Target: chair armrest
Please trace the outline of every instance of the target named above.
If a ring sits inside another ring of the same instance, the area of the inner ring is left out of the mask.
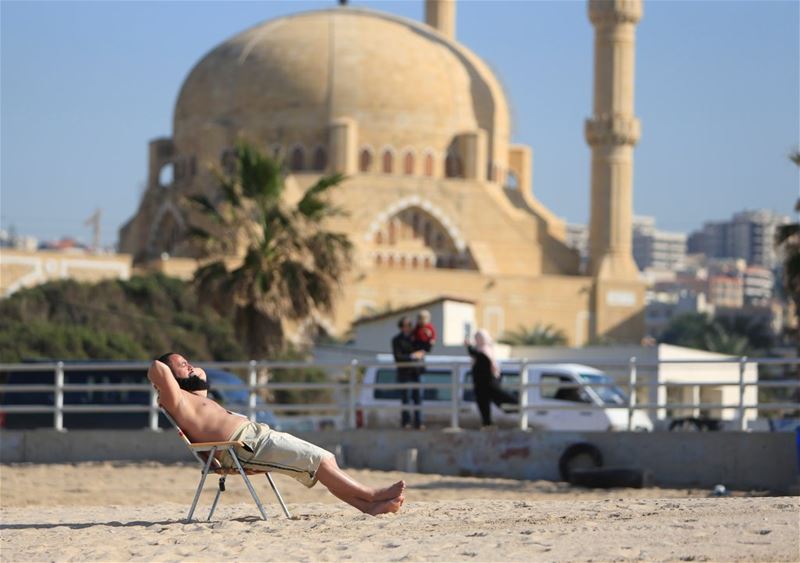
[[[234,446],[238,446],[242,447],[245,444],[241,441],[220,441],[218,442],[201,442],[189,444],[189,448],[198,451],[202,451],[209,450],[214,447],[221,448],[219,447]]]

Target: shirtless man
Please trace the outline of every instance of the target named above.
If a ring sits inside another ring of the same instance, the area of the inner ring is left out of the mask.
[[[399,511],[404,501],[405,482],[401,480],[388,487],[377,489],[364,486],[350,477],[339,468],[333,455],[325,450],[288,434],[272,430],[265,424],[252,422],[226,410],[207,396],[208,387],[206,374],[202,369],[193,367],[183,356],[170,352],[153,361],[147,376],[159,392],[159,403],[176,421],[192,442],[232,441],[239,440],[246,445],[235,449],[237,456],[245,469],[266,470],[287,474],[310,488],[319,480],[335,496],[365,513],[373,515]],[[234,463],[227,452],[220,455],[220,461],[224,467],[232,467]]]

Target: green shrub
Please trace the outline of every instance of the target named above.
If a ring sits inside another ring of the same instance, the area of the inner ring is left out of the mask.
[[[105,281],[93,284],[67,280],[52,282],[18,292],[0,302],[0,361],[15,362],[27,359],[100,360],[148,360],[166,351],[179,351],[193,360],[231,360],[244,358],[242,348],[235,339],[231,320],[200,304],[191,285],[178,279],[155,274],[123,280]]]

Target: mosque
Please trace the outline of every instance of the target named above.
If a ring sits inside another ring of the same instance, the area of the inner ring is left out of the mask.
[[[340,172],[348,177],[332,197],[348,214],[327,226],[348,235],[355,246],[354,261],[332,317],[320,320],[335,333],[345,333],[359,317],[449,296],[474,303],[478,322],[496,336],[513,329],[551,324],[563,330],[572,346],[603,339],[637,343],[643,335],[644,288],[632,259],[632,150],[639,137],[639,122],[633,112],[635,27],[641,16],[641,0],[588,0],[588,15],[594,27],[594,111],[585,124],[585,137],[592,151],[591,176],[590,260],[587,271],[581,272],[577,253],[565,244],[565,223],[535,199],[532,189],[532,152],[529,146],[511,143],[509,102],[501,84],[485,62],[455,39],[455,0],[426,0],[425,24],[381,12],[344,5],[286,16],[257,25],[214,47],[191,71],[180,91],[174,111],[173,136],[150,141],[148,184],[135,216],[120,229],[120,251],[132,254],[137,264],[156,268],[190,261],[194,251],[184,237],[189,219],[185,196],[200,192],[213,195],[217,188],[209,166],[225,163],[237,138],[244,138],[288,163],[287,197],[295,197],[325,174]]]

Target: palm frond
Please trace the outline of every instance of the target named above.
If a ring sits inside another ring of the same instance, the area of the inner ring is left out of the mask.
[[[238,174],[241,182],[242,190],[244,195],[257,201],[262,207],[278,201],[282,195],[284,187],[281,163],[260,153],[258,149],[244,140],[239,140],[237,144],[237,154],[239,166]]]
[[[346,177],[339,173],[323,177],[308,189],[297,205],[297,209],[301,215],[311,219],[318,219],[323,217],[342,213],[341,209],[332,206],[321,197],[326,192],[330,189],[340,184]]]
[[[194,194],[187,196],[188,200],[207,217],[211,219],[216,223],[221,224],[225,222],[225,219],[216,206],[212,203],[208,197],[202,194]]]
[[[193,283],[197,289],[198,295],[200,299],[209,304],[216,310],[221,313],[227,313],[230,306],[230,293],[226,288],[228,277],[227,269],[223,261],[219,260],[202,266],[196,270]]]
[[[521,326],[516,330],[508,331],[500,340],[501,343],[512,345],[525,346],[554,346],[566,344],[567,340],[566,336],[563,331],[551,324],[543,325],[538,323],[529,329]]]
[[[776,230],[775,235],[775,242],[776,246],[780,246],[785,242],[796,235],[800,234],[800,224],[796,223],[790,223],[792,224],[779,225]]]
[[[190,225],[187,230],[187,238],[193,239],[202,242],[207,242],[213,239],[213,236],[206,230],[198,226],[194,225]]]

